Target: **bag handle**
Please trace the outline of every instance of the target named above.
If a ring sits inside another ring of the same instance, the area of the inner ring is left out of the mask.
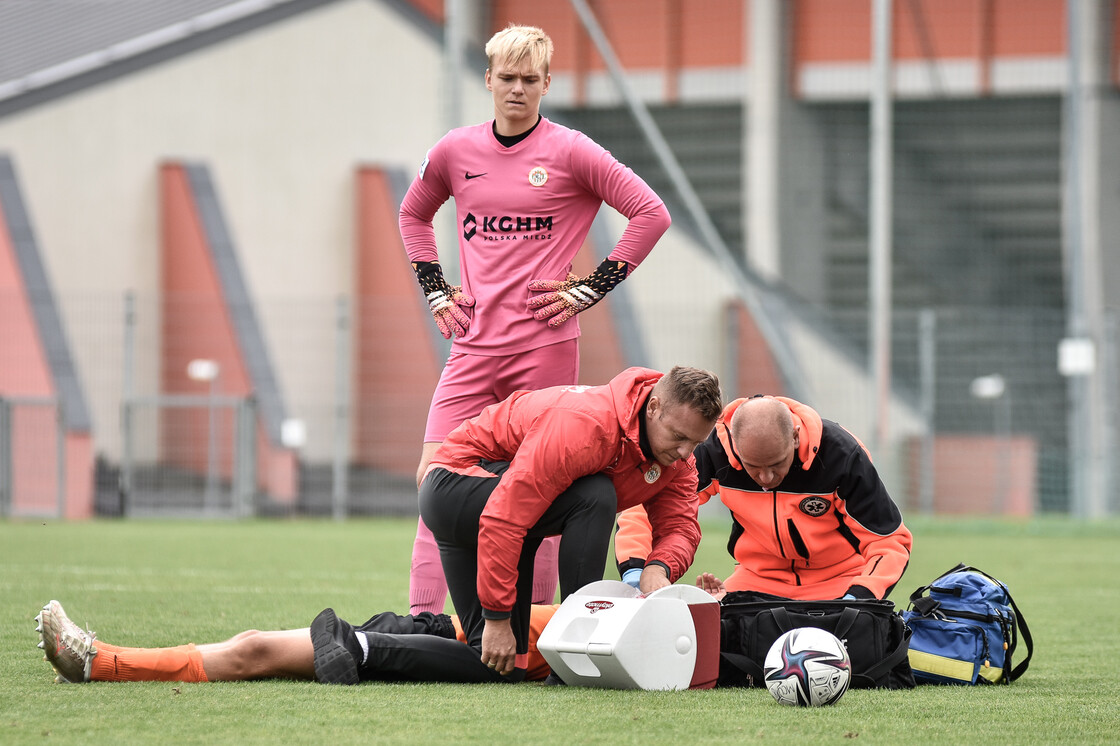
[[[910,595],[910,601],[912,605],[924,596],[923,595],[933,587],[937,581],[951,574],[962,571],[971,570],[975,570],[983,575],[995,581],[995,579],[983,572],[959,562],[955,567],[943,573],[936,578],[930,584],[919,587]]]
[[[866,678],[872,684],[889,671],[893,669],[908,657],[909,647],[909,641],[913,631],[906,625],[903,625],[903,633],[902,638],[896,648],[877,663],[873,665],[861,674],[853,674],[853,678]]]
[[[1008,675],[1009,681],[1013,681],[1020,677],[1027,669],[1031,658],[1033,654],[1033,641],[1025,620],[1010,594],[1008,594],[1009,601],[1015,613],[1015,625],[1019,627],[1023,638],[1026,643],[1027,649],[1027,654],[1024,660],[1017,665]],[[1014,647],[1013,643],[1008,652],[1009,656]]]
[[[721,659],[725,661],[747,676],[748,680],[748,686],[764,686],[765,682],[763,669],[749,657],[740,653],[721,651]]]
[[[832,633],[840,639],[846,636],[859,616],[859,610],[850,606],[846,606],[843,611],[837,623],[836,630]],[[783,634],[794,628],[785,607],[775,607],[769,610],[777,625]]]

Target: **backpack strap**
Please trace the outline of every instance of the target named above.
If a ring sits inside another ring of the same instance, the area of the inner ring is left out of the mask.
[[[782,633],[787,632],[794,628],[792,623],[784,606],[776,606],[769,609],[772,617]]]
[[[924,594],[928,591],[932,584],[918,587],[910,596],[909,600],[911,605],[915,604],[925,597]]]
[[[857,675],[853,673],[853,678],[859,677],[868,679],[872,684],[900,664],[908,657],[909,647],[909,641],[913,631],[906,625],[902,625],[903,633],[900,641],[896,648],[861,674]]]
[[[837,626],[833,634],[839,638],[845,637],[859,616],[859,610],[849,606],[844,608],[838,621]],[[792,630],[794,626],[784,606],[777,606],[769,610],[778,627],[783,633]]]
[[[837,637],[842,639],[847,637],[849,632],[856,621],[860,613],[858,609],[848,606],[843,611],[833,634]]]
[[[1008,592],[1008,599],[1015,613],[1015,624],[1020,630],[1027,647],[1027,654],[1024,660],[1019,663],[1014,669],[1007,674],[1009,681],[1013,681],[1020,677],[1027,669],[1033,653],[1033,641],[1028,628],[1022,615],[1010,594]]]
[[[963,563],[958,563],[955,567],[943,573],[936,578],[930,584],[919,587],[910,595],[910,603],[913,605],[919,603],[923,597],[936,583],[940,579],[957,572],[976,569],[968,566]],[[926,615],[926,611],[921,611],[922,615]],[[976,570],[985,575],[982,571]]]
[[[915,612],[922,616],[929,616],[941,606],[941,602],[927,596],[922,596],[916,599],[912,599],[911,606]]]
[[[765,675],[761,666],[760,666],[747,656],[740,653],[721,651],[720,655],[722,660],[747,676],[749,686],[754,686],[761,687],[765,685]]]

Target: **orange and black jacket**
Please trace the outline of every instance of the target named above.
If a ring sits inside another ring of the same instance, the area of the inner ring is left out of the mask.
[[[798,599],[831,599],[850,594],[858,598],[885,598],[900,578],[908,564],[913,539],[862,443],[839,424],[821,418],[812,408],[788,398],[776,397],[789,407],[800,436],[798,451],[788,475],[776,489],[764,490],[747,475],[735,453],[727,425],[743,398],[728,404],[711,436],[694,451],[699,477],[701,503],[716,495],[730,510],[734,520],[727,548],[738,564],[725,584],[728,590],[751,590]],[[629,510],[620,516],[615,548],[620,571],[644,565],[646,535],[645,516]]]

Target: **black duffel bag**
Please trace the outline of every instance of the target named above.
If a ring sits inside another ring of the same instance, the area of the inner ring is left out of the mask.
[[[910,632],[890,600],[832,600],[812,601],[794,600],[750,591],[728,592],[721,603],[721,655],[718,686],[765,687],[763,664],[768,651],[777,638],[789,630],[802,627],[816,627],[826,630],[842,640],[848,651],[852,669],[851,688],[913,689],[915,682],[907,655]]]

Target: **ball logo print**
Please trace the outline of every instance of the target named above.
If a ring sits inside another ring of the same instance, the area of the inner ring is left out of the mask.
[[[851,677],[850,659],[842,641],[827,631],[812,627],[803,627],[786,632],[775,641],[767,653],[764,664],[765,685],[778,703],[791,706],[824,706],[837,702],[848,688]]]

